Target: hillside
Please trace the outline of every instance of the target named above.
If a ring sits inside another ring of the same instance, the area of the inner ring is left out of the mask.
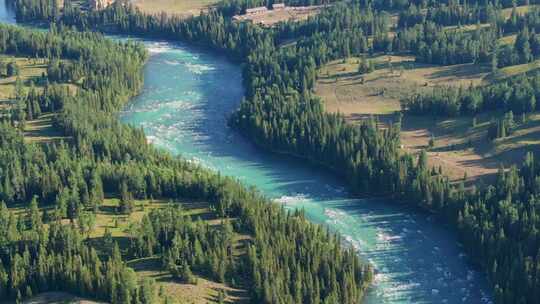
[[[362,58],[356,57],[336,60],[319,69],[315,93],[323,99],[327,111],[342,114],[353,124],[374,116],[384,127],[396,122],[401,111],[400,100],[414,94],[431,91],[437,87],[450,87],[465,88],[495,83],[504,79],[529,72],[538,68],[538,62],[504,67],[495,73],[491,72],[490,67],[485,65],[463,64],[445,66],[417,63],[412,56],[387,56],[381,55],[365,59],[374,62],[374,71],[366,74],[360,74],[358,70]],[[442,167],[443,171],[455,181],[462,180],[465,175],[470,182],[478,178],[492,178],[501,166],[507,167],[520,163],[528,152],[537,152],[539,147],[537,124],[539,123],[537,115],[530,115],[526,124],[521,125],[517,131],[506,138],[493,141],[487,139],[489,123],[492,117],[501,115],[495,111],[474,116],[464,117],[428,117],[406,114],[402,117],[401,138],[403,149],[408,152],[417,153],[424,149],[428,150],[430,166]],[[433,138],[433,147],[429,144]]]
[[[170,15],[189,16],[195,15],[199,15],[203,11],[207,10],[220,0],[131,0],[131,3],[140,9],[144,12],[152,14],[157,14],[166,13]]]

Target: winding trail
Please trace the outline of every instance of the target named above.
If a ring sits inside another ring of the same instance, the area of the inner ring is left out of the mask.
[[[377,271],[374,284],[364,302],[369,304],[390,303],[489,303],[487,283],[483,275],[474,271],[459,247],[455,235],[425,214],[420,214],[404,206],[383,200],[367,199],[351,199],[341,182],[297,160],[290,160],[267,154],[256,149],[226,126],[226,117],[238,106],[243,94],[240,69],[218,55],[182,44],[144,40],[151,56],[145,68],[145,84],[143,90],[120,115],[123,122],[143,128],[149,140],[158,147],[194,160],[225,175],[235,176],[247,185],[255,186],[266,195],[288,208],[302,208],[312,222],[325,224],[342,235],[346,241],[357,249],[360,255],[374,265]],[[0,4],[0,21],[14,23],[13,15],[5,6],[2,0]]]

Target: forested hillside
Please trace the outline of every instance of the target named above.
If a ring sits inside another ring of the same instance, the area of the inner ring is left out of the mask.
[[[492,185],[467,188],[462,184],[452,184],[440,170],[428,166],[425,151],[416,156],[400,151],[400,120],[386,128],[379,128],[374,120],[366,120],[353,127],[341,115],[326,113],[320,99],[314,95],[312,90],[317,77],[317,69],[329,61],[355,55],[359,57],[374,53],[403,52],[414,56],[418,62],[433,63],[445,65],[467,63],[488,65],[494,70],[508,66],[532,62],[538,55],[538,39],[534,29],[538,13],[534,9],[520,17],[515,10],[507,20],[503,16],[503,8],[512,8],[513,2],[452,2],[443,4],[411,1],[352,1],[345,3],[335,3],[320,14],[304,22],[281,24],[271,29],[263,29],[254,25],[233,22],[226,17],[232,12],[260,2],[227,1],[226,5],[200,17],[184,19],[145,15],[129,6],[118,3],[103,11],[83,14],[73,9],[67,0],[62,15],[48,0],[17,0],[19,19],[62,23],[85,29],[112,31],[196,42],[225,52],[244,63],[245,100],[231,118],[230,123],[252,141],[269,150],[293,154],[329,169],[348,181],[351,188],[358,193],[385,194],[436,213],[454,226],[459,233],[467,251],[489,276],[497,303],[536,303],[540,286],[540,246],[537,196],[540,189],[538,163],[530,154],[522,167],[499,172]],[[405,110],[425,114],[463,115],[502,106],[517,113],[536,111],[536,75],[531,73],[476,89],[437,89],[430,95],[417,95],[405,103]],[[509,45],[498,42],[507,35],[515,35],[515,43]],[[397,19],[391,15],[395,10],[402,10]],[[503,121],[510,121],[510,116],[504,116]],[[291,39],[293,43],[280,45]]]
[[[165,299],[166,295],[157,298],[158,289],[153,280],[140,278],[125,262],[131,259],[158,255],[163,261],[163,270],[171,272],[176,280],[183,284],[196,284],[197,278],[201,277],[247,289],[253,302],[357,303],[371,280],[372,272],[369,266],[361,262],[353,251],[342,247],[339,237],[306,221],[301,213],[290,214],[270,203],[258,193],[246,189],[233,179],[226,178],[155,149],[147,143],[142,131],[121,124],[115,114],[142,86],[142,67],[148,55],[141,44],[114,42],[97,33],[77,32],[61,26],[52,26],[48,33],[2,25],[0,29],[0,53],[48,59],[47,82],[40,91],[21,87],[14,107],[10,112],[24,114],[2,116],[0,176],[0,244],[0,298],[19,301],[41,292],[58,290],[113,303],[154,303]],[[131,236],[129,244],[116,244],[107,233],[97,239],[90,239],[97,211],[103,210],[104,199],[117,198],[120,202],[114,213],[125,214],[133,213],[137,201],[150,198],[204,201],[222,223],[216,227],[193,221],[180,208],[172,206],[150,212],[136,229],[141,232]],[[33,119],[51,112],[55,113],[53,126],[64,135],[65,141],[40,144],[25,143],[22,128],[25,119]],[[246,235],[245,253],[233,251],[232,235]],[[64,82],[76,86],[76,90],[65,89]]]

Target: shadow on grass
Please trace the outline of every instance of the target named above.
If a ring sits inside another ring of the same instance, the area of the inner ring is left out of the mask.
[[[458,65],[440,66],[445,68],[440,70],[433,73],[427,78],[430,79],[453,77],[461,79],[479,79],[480,75],[490,73],[490,67],[484,65],[468,64],[456,64]]]

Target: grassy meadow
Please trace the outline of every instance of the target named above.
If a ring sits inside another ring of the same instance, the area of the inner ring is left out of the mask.
[[[369,117],[375,117],[383,128],[395,121],[400,110],[400,99],[411,94],[425,92],[439,86],[449,86],[462,87],[477,86],[530,71],[540,67],[540,61],[503,68],[492,74],[489,66],[470,64],[442,66],[417,63],[412,56],[376,56],[365,58],[371,60],[375,71],[362,75],[358,71],[361,58],[353,57],[330,62],[319,70],[315,93],[323,99],[327,111],[341,113],[350,123],[357,123]],[[498,113],[486,113],[476,117],[440,118],[419,117],[404,115],[402,122],[402,147],[404,151],[415,153],[427,148],[430,166],[440,167],[452,180],[459,181],[465,177],[470,181],[479,178],[493,176],[501,165],[508,166],[521,161],[527,151],[537,150],[540,145],[540,115],[531,115],[526,123],[508,137],[492,141],[486,139],[490,119]],[[432,138],[434,145],[429,148],[429,143]]]
[[[202,11],[207,9],[218,2],[220,0],[132,0],[132,3],[140,9],[145,12],[153,14],[157,13],[166,12],[167,14],[186,15],[198,15]]]

